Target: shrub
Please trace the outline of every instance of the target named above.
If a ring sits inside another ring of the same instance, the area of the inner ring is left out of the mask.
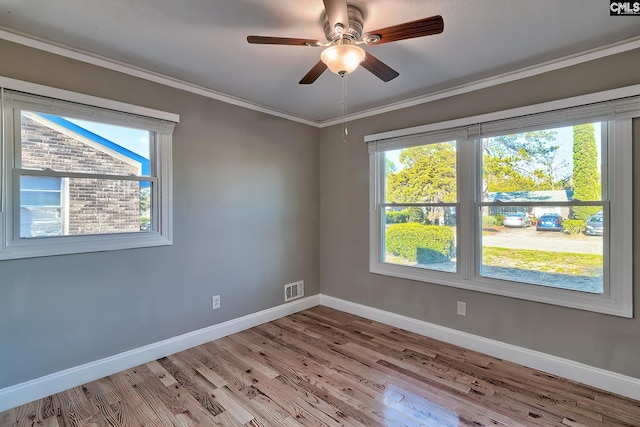
[[[490,217],[493,217],[495,221],[494,225],[498,226],[502,226],[504,221],[505,215],[501,214],[495,214]]]
[[[586,222],[590,216],[603,209],[601,207],[595,206],[575,206],[571,208],[571,212],[570,217],[576,220],[582,220]]]
[[[483,215],[482,218],[482,227],[485,228],[491,227],[496,225],[496,219],[492,216],[487,216]]]
[[[404,224],[396,224],[389,227],[386,234],[386,249],[393,254],[411,261],[416,261],[420,263],[429,263],[449,261],[455,252],[453,231],[449,227],[425,225],[414,223],[406,223]]]
[[[407,211],[408,218],[411,222],[415,222],[419,223],[423,222],[424,218],[424,213],[421,207],[410,207],[405,210],[406,213]]]
[[[408,212],[405,210],[401,211],[387,211],[386,214],[386,223],[389,224],[406,223],[407,221],[408,216]]]
[[[565,233],[572,234],[578,234],[584,231],[586,227],[586,222],[582,220],[565,220],[562,224],[563,230]]]

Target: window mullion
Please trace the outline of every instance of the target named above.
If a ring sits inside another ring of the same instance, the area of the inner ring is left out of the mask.
[[[474,225],[474,205],[473,207],[475,180],[474,173],[475,169],[474,162],[474,145],[472,141],[468,140],[458,141],[457,148],[457,183],[458,195],[457,242],[459,260],[458,263],[458,271],[462,278],[468,280],[472,277],[474,269],[475,248]]]
[[[152,176],[146,177],[147,176],[124,175],[97,174],[91,173],[63,172],[47,169],[43,170],[21,169],[16,168],[14,171],[14,175],[19,176],[25,175],[30,176],[38,176],[53,177],[68,178],[91,179],[113,180],[122,181],[151,182],[156,181],[156,178]]]

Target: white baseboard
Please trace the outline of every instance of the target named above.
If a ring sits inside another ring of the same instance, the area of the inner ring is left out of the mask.
[[[325,295],[314,295],[305,298],[185,334],[32,380],[0,389],[0,412],[68,389],[190,348],[318,305],[322,305],[393,326],[545,372],[640,401],[640,379],[627,376],[547,354],[512,345],[393,313]]]
[[[320,304],[329,307],[406,330],[452,344],[561,377],[640,401],[640,379],[623,375],[570,360],[475,335],[382,310],[336,298],[325,295],[320,295]]]
[[[82,365],[54,373],[26,382],[0,389],[0,412],[95,380],[184,350],[288,315],[318,305],[320,298],[318,294],[308,297],[198,330],[187,333],[165,340]]]

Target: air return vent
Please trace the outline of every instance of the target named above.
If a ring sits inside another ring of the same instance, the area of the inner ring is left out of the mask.
[[[304,281],[297,281],[299,282],[292,283],[285,285],[285,302],[299,298],[304,296]]]

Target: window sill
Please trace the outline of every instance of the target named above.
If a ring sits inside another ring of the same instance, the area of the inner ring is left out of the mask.
[[[631,302],[623,298],[608,294],[606,288],[604,294],[596,294],[530,284],[519,283],[477,276],[466,279],[458,273],[445,273],[416,267],[395,265],[381,262],[370,265],[371,273],[441,285],[531,301],[594,312],[632,319],[633,313]]]
[[[93,235],[87,236],[70,236],[23,240],[8,244],[0,253],[0,260],[4,260],[62,255],[97,252],[172,245],[172,240],[158,233],[151,233],[137,234]]]

